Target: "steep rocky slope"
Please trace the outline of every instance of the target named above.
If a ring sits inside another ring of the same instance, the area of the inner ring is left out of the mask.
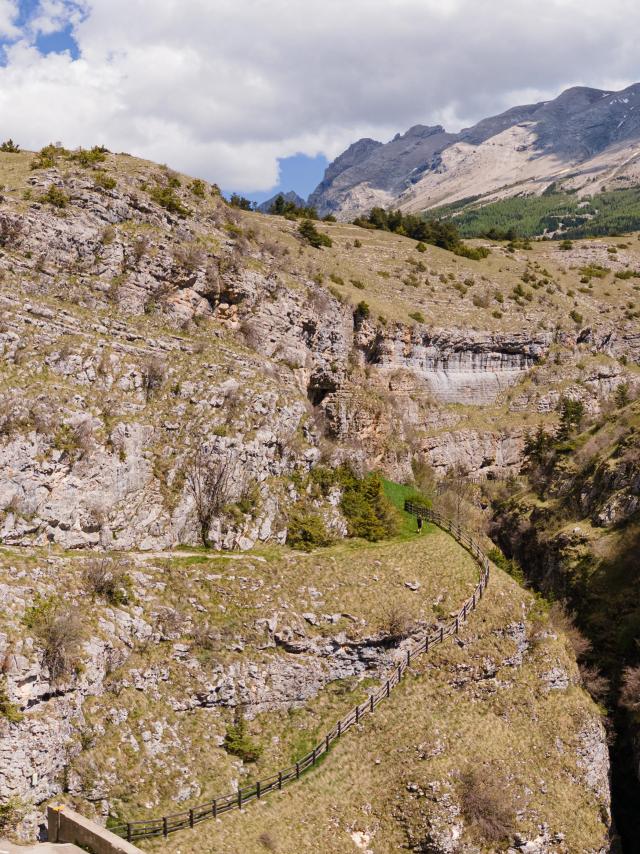
[[[393,657],[399,625],[381,606],[397,600],[411,624],[436,624],[473,582],[473,565],[444,534],[372,547],[343,545],[305,558],[283,547],[293,510],[303,503],[339,538],[346,532],[339,490],[317,490],[308,476],[319,464],[377,468],[405,482],[430,465],[439,478],[459,464],[475,478],[506,478],[520,468],[526,431],[540,420],[552,426],[562,397],[578,398],[593,416],[605,411],[617,388],[635,389],[640,348],[635,301],[640,258],[635,237],[617,245],[602,240],[578,242],[568,252],[551,245],[492,245],[489,257],[477,262],[392,234],[337,224],[318,225],[334,242],[319,250],[304,242],[294,221],[231,209],[213,186],[125,155],[52,150],[41,155],[1,154],[0,275],[2,373],[0,387],[0,537],[3,543],[0,707],[2,802],[42,803],[62,790],[98,815],[140,815],[214,794],[305,746]],[[400,803],[376,801],[381,830],[354,818],[374,803],[374,792],[356,806],[340,843],[346,851],[379,832],[381,849],[400,840],[417,850],[448,851],[463,837],[466,852],[478,850],[468,755],[473,748],[508,786],[507,833],[530,851],[606,850],[607,818],[606,754],[598,713],[581,689],[571,654],[532,598],[499,574],[484,616],[441,658],[420,665],[412,691],[425,691],[443,713],[442,726],[432,732],[426,703],[414,727],[451,747],[433,754],[429,777],[393,780]],[[176,551],[199,543],[204,532],[188,479],[201,449],[229,461],[224,499],[204,526],[207,539],[224,554]],[[263,747],[256,764],[237,760],[221,747],[238,708],[244,708],[250,737]],[[476,740],[489,716],[496,727],[512,721],[520,740]],[[68,623],[73,644],[51,657],[42,635]],[[408,730],[396,741],[393,769],[381,760],[380,773],[399,774],[398,757],[416,750]],[[234,818],[218,843],[236,851],[245,832]],[[104,553],[112,553],[118,584],[104,582]],[[526,733],[532,716],[544,722],[539,742]],[[34,833],[38,812],[27,809],[22,832]],[[397,728],[404,707],[379,719]],[[305,839],[293,835],[281,850],[299,850]],[[465,756],[452,750],[463,732]],[[344,765],[330,791],[343,786]],[[421,796],[433,782],[434,800]]]
[[[336,462],[346,455],[370,466],[380,465],[401,479],[411,476],[411,464],[426,458],[440,473],[460,462],[474,473],[502,476],[517,469],[529,413],[552,412],[562,394],[581,397],[592,412],[624,380],[633,384],[640,343],[633,305],[637,286],[631,275],[640,265],[635,242],[618,249],[604,241],[584,241],[565,253],[545,244],[514,251],[495,245],[489,258],[475,263],[431,246],[420,255],[411,239],[339,225],[326,226],[334,246],[320,251],[302,244],[294,222],[229,209],[213,188],[121,154],[87,166],[60,153],[44,168],[30,170],[31,155],[0,154],[5,186],[1,212],[2,387],[2,539],[9,543],[55,542],[72,547],[92,546],[157,548],[198,539],[191,500],[184,487],[185,462],[202,441],[234,457],[231,502],[256,486],[262,499],[257,517],[225,519],[209,533],[216,544],[245,546],[278,535],[278,506],[290,473],[323,457]],[[366,311],[353,310],[364,297]]]
[[[476,125],[457,134],[448,133],[441,127],[416,126],[385,144],[366,139],[356,142],[330,165],[323,180],[308,200],[323,213],[331,212],[349,220],[376,205],[418,211],[471,198],[484,197],[488,200],[525,193],[541,193],[552,183],[569,179],[568,186],[592,193],[605,182],[610,189],[640,180],[640,113],[638,109],[640,85],[636,84],[618,93],[582,87],[570,88],[552,101],[515,107],[500,115],[482,120]]]
[[[473,560],[447,535],[431,528],[419,538],[366,547],[342,545],[306,556],[284,550],[248,553],[245,557],[127,555],[130,593],[116,604],[88,587],[90,561],[39,551],[4,553],[2,574],[5,689],[22,716],[0,724],[2,795],[22,804],[22,834],[32,833],[41,811],[24,808],[60,794],[86,813],[118,820],[172,811],[211,798],[294,760],[371,686],[403,654],[404,640],[443,620],[474,585],[477,575]],[[571,652],[536,601],[496,569],[490,590],[457,641],[414,663],[413,675],[371,721],[337,745],[321,770],[265,804],[150,847],[154,850],[207,851],[263,850],[268,835],[280,851],[358,851],[359,839],[381,852],[400,842],[416,850],[473,852],[483,841],[493,852],[506,837],[539,852],[607,851],[609,798],[607,753],[598,710],[582,690]],[[36,615],[58,600],[60,588],[82,627],[77,673],[55,682],[43,656]],[[247,727],[239,748],[224,748],[239,710]],[[499,797],[486,778],[506,785]],[[497,836],[482,822],[488,818],[497,825]],[[397,613],[406,621],[398,637]]]

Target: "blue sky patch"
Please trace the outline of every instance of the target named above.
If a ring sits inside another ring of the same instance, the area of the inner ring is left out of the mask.
[[[36,35],[34,44],[38,51],[44,55],[68,51],[75,60],[79,57],[79,51],[77,43],[74,38],[71,24],[68,24],[56,32]],[[19,16],[15,23],[24,35],[30,37],[29,24],[38,13],[39,5],[39,0],[19,0]],[[11,40],[0,38],[0,47],[6,46],[11,43]],[[69,9],[77,9],[76,3],[67,3]]]
[[[259,204],[280,192],[286,192],[293,190],[305,200],[323,178],[328,161],[323,154],[312,157],[302,154],[297,154],[286,158],[279,158],[279,167],[280,177],[278,185],[269,191],[259,192],[241,193]]]

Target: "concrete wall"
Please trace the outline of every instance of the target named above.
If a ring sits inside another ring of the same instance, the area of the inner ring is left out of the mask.
[[[141,854],[140,849],[66,806],[48,807],[48,837],[50,842],[71,843],[81,846],[95,854]]]

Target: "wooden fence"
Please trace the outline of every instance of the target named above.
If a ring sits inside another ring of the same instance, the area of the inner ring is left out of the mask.
[[[441,643],[447,638],[458,633],[460,626],[477,606],[489,582],[489,561],[477,542],[458,526],[438,513],[429,509],[407,501],[404,506],[406,511],[438,526],[452,535],[477,561],[481,569],[480,579],[472,594],[463,604],[455,616],[449,623],[426,635],[403,652],[402,660],[385,676],[379,689],[370,694],[367,700],[354,708],[331,729],[313,749],[294,764],[250,785],[187,810],[155,818],[127,822],[109,829],[113,832],[131,842],[146,837],[165,836],[185,828],[192,828],[198,823],[215,818],[231,810],[241,809],[250,802],[261,798],[299,779],[306,772],[315,766],[323,755],[327,754],[334,742],[339,739],[352,727],[359,724],[383,702],[400,682],[406,670],[416,656],[427,653],[431,647]]]

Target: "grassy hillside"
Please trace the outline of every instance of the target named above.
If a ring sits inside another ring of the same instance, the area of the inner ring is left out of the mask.
[[[514,237],[531,238],[552,232],[556,239],[571,239],[599,236],[619,236],[640,228],[640,187],[601,193],[589,198],[562,192],[546,192],[539,196],[518,196],[486,204],[475,201],[461,208],[460,204],[430,211],[428,217],[451,219],[458,227],[462,237],[471,238],[494,234],[501,235],[512,233]]]
[[[583,739],[597,720],[592,703],[575,684],[576,674],[564,644],[549,628],[547,617],[532,597],[496,569],[487,598],[462,632],[460,644],[450,643],[415,662],[410,676],[374,717],[336,744],[322,766],[289,789],[185,834],[143,844],[144,850],[196,854],[236,854],[240,852],[303,854],[320,851],[350,854],[355,850],[444,850],[454,839],[461,850],[503,851],[516,829],[527,838],[537,837],[541,823],[548,824],[551,837],[561,828],[568,851],[598,851],[606,836],[597,794],[582,787],[585,771],[576,760]],[[553,667],[569,675],[567,688],[549,691],[545,677]],[[300,726],[306,717],[295,715],[290,720]],[[431,569],[442,577],[446,574],[441,565]]]

